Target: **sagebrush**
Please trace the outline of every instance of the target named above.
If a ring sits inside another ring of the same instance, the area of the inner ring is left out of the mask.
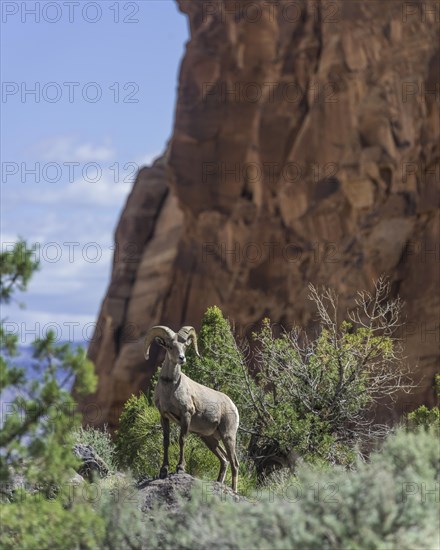
[[[396,434],[389,436],[380,451],[372,453],[369,463],[358,460],[351,471],[339,466],[328,466],[324,469],[304,464],[298,467],[297,476],[287,473],[281,481],[255,493],[246,501],[237,502],[216,498],[195,487],[191,500],[182,502],[179,513],[171,514],[160,506],[154,511],[144,515],[139,511],[137,502],[128,504],[126,498],[116,504],[108,493],[97,503],[97,515],[107,517],[104,548],[115,550],[122,548],[140,549],[167,548],[189,549],[269,549],[304,548],[330,550],[396,549],[411,550],[418,548],[435,549],[439,547],[438,498],[439,464],[439,449],[437,440],[432,432],[421,430],[411,434],[400,429]]]

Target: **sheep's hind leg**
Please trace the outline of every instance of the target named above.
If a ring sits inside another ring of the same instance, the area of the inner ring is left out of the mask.
[[[170,437],[170,426],[169,419],[165,418],[166,417],[161,416],[161,422],[163,433],[163,450],[164,454],[162,466],[160,470],[159,477],[160,479],[164,479],[168,476],[169,464],[169,458],[168,453]]]
[[[191,415],[187,414],[186,415],[182,415],[180,423],[180,435],[179,439],[180,451],[179,462],[176,469],[176,473],[185,473],[185,466],[184,449],[186,438],[189,432],[189,428],[191,420]]]
[[[226,453],[222,448],[219,441],[215,437],[209,436],[201,436],[201,439],[219,460],[220,462],[220,469],[217,481],[223,484],[225,477],[228,463]]]
[[[236,493],[237,489],[238,475],[238,471],[239,463],[236,454],[236,441],[235,437],[227,436],[222,438],[231,467],[232,475],[232,488]]]

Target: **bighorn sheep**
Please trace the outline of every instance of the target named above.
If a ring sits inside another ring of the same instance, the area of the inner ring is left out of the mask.
[[[194,381],[181,372],[181,366],[186,363],[185,350],[192,343],[198,356],[197,338],[195,328],[188,326],[182,327],[177,333],[165,326],[155,326],[147,333],[144,343],[144,355],[148,360],[150,347],[153,341],[166,349],[166,356],[162,366],[155,392],[155,404],[160,411],[163,436],[164,457],[159,478],[167,478],[169,466],[168,450],[169,444],[170,420],[180,425],[180,455],[176,473],[183,472],[185,467],[184,450],[185,440],[189,432],[198,434],[207,446],[220,461],[219,482],[224,482],[228,461],[231,465],[233,490],[237,491],[238,463],[236,452],[236,434],[239,423],[239,416],[237,408],[230,398],[221,392],[209,388]],[[224,448],[219,444],[223,442]]]

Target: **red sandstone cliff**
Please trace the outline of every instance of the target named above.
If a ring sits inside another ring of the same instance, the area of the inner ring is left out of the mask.
[[[286,325],[296,322],[306,326],[313,315],[307,296],[307,283],[331,285],[342,295],[342,308],[351,305],[356,290],[369,287],[382,272],[390,276],[395,291],[407,302],[405,338],[410,359],[422,383],[420,391],[400,406],[402,410],[421,402],[433,403],[432,381],[439,364],[439,97],[440,93],[439,4],[372,1],[315,2],[279,0],[275,3],[179,0],[179,8],[189,17],[191,36],[181,67],[174,131],[166,156],[140,171],[116,230],[116,251],[111,282],[105,297],[89,353],[100,377],[97,393],[79,404],[89,423],[115,425],[122,406],[131,393],[145,387],[155,360],[145,363],[139,338],[154,324],[167,324],[177,330],[183,323],[197,326],[206,307],[216,303],[244,331],[265,316]]]

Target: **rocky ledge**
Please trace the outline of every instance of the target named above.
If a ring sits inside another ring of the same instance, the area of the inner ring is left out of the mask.
[[[179,508],[179,502],[183,499],[189,500],[194,493],[200,492],[202,498],[209,498],[210,494],[223,500],[230,500],[236,502],[244,501],[244,497],[240,496],[229,487],[218,482],[212,481],[200,480],[186,473],[170,474],[166,479],[158,479],[146,481],[138,485],[142,509],[145,513],[160,504],[170,511],[177,511]]]

